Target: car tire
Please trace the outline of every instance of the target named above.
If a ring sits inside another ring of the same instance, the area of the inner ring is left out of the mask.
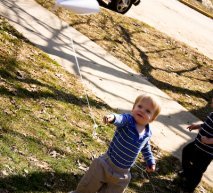
[[[126,4],[124,1],[125,0],[111,0],[111,3],[108,4],[108,7],[116,12],[121,13],[119,14],[124,14],[131,8],[132,4],[132,0],[126,0]]]

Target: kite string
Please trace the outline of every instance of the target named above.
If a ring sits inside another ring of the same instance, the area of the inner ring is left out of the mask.
[[[135,163],[134,166],[135,166],[140,169],[142,173],[141,173],[143,178],[147,178],[148,179],[150,184],[151,184],[152,190],[153,190],[152,193],[156,193],[156,189],[152,182],[151,183],[151,179],[147,171]],[[168,185],[168,181],[164,182],[163,180],[162,182],[166,188],[167,187],[169,187],[167,186],[172,184],[170,182]],[[156,170],[155,173],[159,179],[161,179],[160,175]],[[146,176],[143,175],[146,174]]]
[[[96,134],[96,129],[98,128],[98,124],[97,126],[94,116],[92,112],[91,106],[89,101],[88,96],[85,85],[86,85],[81,72],[79,63],[78,58],[76,52],[75,45],[74,47],[74,42],[72,38],[69,39],[71,39],[71,43],[73,51],[76,64],[80,77],[82,83],[84,87],[84,90],[86,99],[90,114],[91,119],[92,117],[93,123],[94,123],[92,136],[94,137],[98,134]],[[147,172],[141,167],[135,163],[135,166],[141,170],[142,172],[143,177],[145,177],[143,173],[145,173],[148,179],[150,180],[150,178]],[[154,193],[156,192],[154,187],[152,183],[151,184],[151,185],[153,192]]]
[[[150,178],[147,172],[145,171],[147,170],[145,170],[141,167],[135,163],[134,166],[135,166],[140,169],[142,173],[141,173],[143,178],[145,178],[144,173],[146,174],[147,178],[148,178],[152,188],[153,192],[154,193],[156,193],[154,185],[150,182]]]
[[[96,122],[93,114],[92,111],[88,96],[85,85],[86,85],[81,72],[79,63],[78,58],[76,52],[75,45],[74,47],[74,42],[72,38],[69,39],[71,39],[71,43],[73,51],[76,64],[80,77],[82,83],[84,87],[84,90],[87,103],[89,109],[90,117],[92,118],[94,126],[93,127],[93,131],[92,136],[95,137],[96,137],[97,133],[96,135],[96,130],[98,127],[97,123]],[[145,177],[143,174],[144,172],[149,180],[150,179],[148,174],[147,174],[146,170],[145,170],[136,164],[134,165],[142,171],[142,175]],[[153,192],[154,193],[156,192],[154,187],[152,183],[151,184]]]
[[[93,127],[93,132],[92,134],[94,138],[97,134],[96,135],[96,130],[98,127],[98,125],[97,125],[93,114],[92,111],[88,96],[85,85],[86,85],[81,72],[79,64],[77,55],[75,49],[74,42],[72,38],[70,38],[73,51],[76,64],[80,77],[82,83],[84,87],[84,90],[87,103],[89,110],[90,117],[92,118],[94,126]]]

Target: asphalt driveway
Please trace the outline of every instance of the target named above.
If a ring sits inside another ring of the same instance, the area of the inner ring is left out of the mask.
[[[202,14],[190,8],[176,0],[141,0],[141,3],[137,6],[133,6],[125,15],[142,21],[146,23],[164,33],[198,50],[198,51],[213,60],[213,20]]]

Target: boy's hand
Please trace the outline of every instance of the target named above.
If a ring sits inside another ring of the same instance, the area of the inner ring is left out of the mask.
[[[205,136],[201,136],[201,142],[205,144],[207,144],[208,140],[209,139]]]
[[[213,138],[209,138],[205,136],[201,136],[201,142],[205,144],[213,144]]]
[[[200,125],[194,124],[191,125],[186,128],[190,130],[188,131],[197,130],[195,129],[200,129]]]
[[[150,165],[152,166],[147,167],[149,166],[146,167],[146,171],[149,172],[154,172],[156,168],[156,165]]]
[[[112,123],[113,123],[115,119],[115,115],[112,114],[104,116],[103,121],[105,124]]]

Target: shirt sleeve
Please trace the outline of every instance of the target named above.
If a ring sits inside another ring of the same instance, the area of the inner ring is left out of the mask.
[[[153,154],[151,150],[151,146],[149,142],[149,140],[142,149],[141,151],[143,155],[144,159],[146,162],[147,166],[155,165],[156,164]]]
[[[115,119],[113,124],[117,127],[123,127],[127,125],[128,124],[130,124],[131,120],[130,115],[128,114],[114,114],[116,113],[112,114],[115,116]]]

